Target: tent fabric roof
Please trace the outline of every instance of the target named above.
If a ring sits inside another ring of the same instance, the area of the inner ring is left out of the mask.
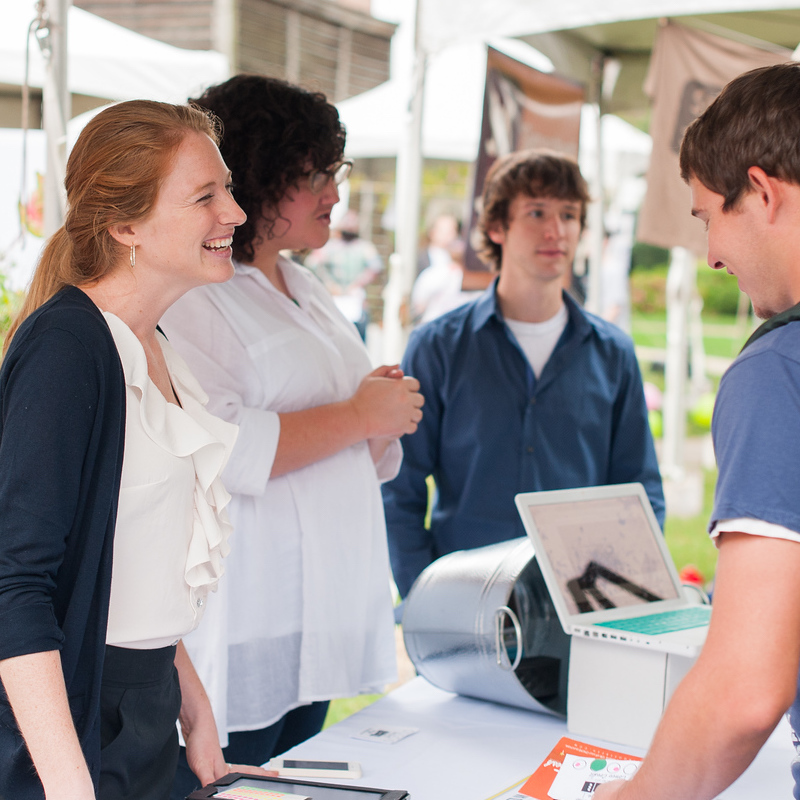
[[[541,0],[430,0],[422,5],[422,43],[427,52],[436,52],[458,42],[481,40],[488,36],[514,36],[526,42],[550,58],[559,74],[587,85],[591,84],[593,59],[599,55],[616,59],[621,67],[612,90],[603,96],[603,110],[613,113],[640,112],[649,105],[642,88],[659,19],[669,17],[675,21],[769,48],[773,45],[794,49],[800,41],[800,5],[797,0],[651,0],[645,3],[634,3],[629,0],[562,0],[558,3]]]
[[[148,99],[172,102],[184,102],[188,95],[229,77],[228,59],[218,52],[185,50],[146,37],[72,6],[68,16],[69,86],[71,92],[109,100]],[[4,34],[0,42],[0,83],[16,87],[24,82],[27,29],[35,17],[34,0],[15,0],[4,4],[3,15]],[[36,43],[31,41],[30,85],[39,88],[44,84],[45,61]]]
[[[650,0],[636,4],[630,0],[566,0],[556,3],[545,0],[430,0],[422,4],[422,41],[427,51],[434,52],[449,44],[493,36],[523,36],[556,31],[573,31],[575,36],[596,48],[617,52],[650,50],[658,18],[669,17],[681,21],[682,17],[701,18],[720,26],[793,49],[800,41],[800,11],[797,0],[683,0]]]

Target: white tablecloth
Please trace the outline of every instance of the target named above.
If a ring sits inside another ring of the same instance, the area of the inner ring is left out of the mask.
[[[568,735],[565,722],[554,717],[463,697],[439,690],[419,676],[380,700],[289,751],[288,757],[312,760],[359,761],[364,773],[360,780],[341,782],[385,789],[403,789],[409,792],[411,800],[487,800],[529,776],[548,754],[560,737]],[[739,780],[719,797],[729,800],[790,800],[792,793],[790,767],[793,751],[788,724],[781,723],[755,761]],[[375,727],[386,728],[415,727],[418,732],[394,744],[384,744],[352,738],[366,729]],[[642,751],[580,736],[571,737],[635,755],[644,755]]]

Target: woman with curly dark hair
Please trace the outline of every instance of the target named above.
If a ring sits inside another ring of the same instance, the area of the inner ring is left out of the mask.
[[[237,544],[218,595],[209,605],[205,630],[186,641],[212,701],[227,761],[260,764],[321,730],[329,699],[380,690],[394,678],[396,668],[385,527],[379,483],[396,475],[402,455],[398,437],[416,429],[423,401],[415,379],[404,377],[396,365],[373,369],[355,327],[341,315],[319,279],[281,253],[321,247],[329,237],[330,214],[351,164],[343,159],[345,132],[335,109],[320,93],[311,93],[280,80],[242,74],[208,90],[196,103],[219,117],[223,124],[222,153],[232,171],[236,198],[249,217],[234,239],[235,275],[226,285],[189,293],[161,321],[166,334],[189,363],[210,397],[209,410],[240,426],[239,437],[223,478],[232,495],[231,512]],[[185,766],[178,775],[173,797],[184,797],[196,784]]]

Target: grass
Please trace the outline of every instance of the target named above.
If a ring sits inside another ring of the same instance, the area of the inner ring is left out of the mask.
[[[379,699],[384,695],[381,694],[366,694],[351,698],[347,698],[332,700],[330,704],[323,728],[324,729],[348,717]]]
[[[665,535],[668,548],[679,571],[685,566],[691,564],[695,565],[708,582],[713,578],[717,559],[717,550],[707,534],[707,525],[712,511],[714,490],[717,474],[716,470],[704,470],[704,482],[703,505],[701,512],[693,517],[684,518],[668,515],[665,524]]]
[[[704,348],[707,355],[734,359],[753,329],[749,324],[743,331],[737,324],[736,318],[728,316],[703,314],[703,336]],[[633,339],[638,346],[650,347],[662,349],[666,348],[666,312],[633,313],[631,323]]]

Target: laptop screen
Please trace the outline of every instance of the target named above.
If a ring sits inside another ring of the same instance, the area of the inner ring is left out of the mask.
[[[567,613],[571,616],[662,601],[679,599],[679,592],[669,566],[665,563],[664,548],[657,539],[662,533],[653,530],[653,523],[644,509],[639,493],[620,494],[616,496],[579,498],[581,491],[596,494],[598,490],[567,490],[566,492],[537,494],[555,496],[563,494],[563,499],[543,503],[524,501],[537,495],[522,495],[520,499],[529,517],[525,526],[535,525],[536,534],[534,546],[541,565],[544,556],[557,585]]]

